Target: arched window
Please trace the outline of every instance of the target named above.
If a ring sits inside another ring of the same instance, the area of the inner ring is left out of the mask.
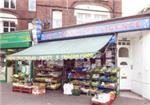
[[[105,20],[110,18],[110,14],[109,9],[105,8],[106,7],[91,5],[83,4],[81,5],[76,5],[78,6],[74,7],[78,9],[76,10],[75,10],[74,14],[76,17],[76,24],[81,24],[91,22]],[[80,9],[82,10],[77,10],[79,9]],[[96,10],[98,11],[93,11]],[[99,12],[102,11],[104,12]]]
[[[129,57],[129,53],[128,48],[123,47],[119,49],[119,57]]]

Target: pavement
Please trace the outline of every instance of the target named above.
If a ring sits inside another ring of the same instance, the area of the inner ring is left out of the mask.
[[[89,96],[84,95],[78,96],[67,96],[62,94],[62,92],[58,91],[48,91],[46,94],[42,95],[34,95],[23,93],[16,92],[12,92],[10,84],[2,83],[0,85],[0,105],[91,105],[91,100],[90,102],[91,97]],[[127,97],[124,95],[120,95],[116,100],[113,105],[150,105],[150,101],[142,98]],[[123,94],[125,93],[120,93]]]

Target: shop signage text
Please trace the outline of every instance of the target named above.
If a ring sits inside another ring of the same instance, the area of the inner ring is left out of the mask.
[[[150,17],[146,17],[148,18],[141,18],[125,20],[121,20],[116,22],[117,21],[113,22],[107,22],[107,24],[105,23],[101,24],[97,23],[91,25],[75,27],[64,29],[56,30],[45,32],[44,31],[42,35],[41,36],[40,42],[41,41],[51,40],[58,39],[74,37],[89,36],[91,36],[100,34],[107,34],[117,32],[122,32],[138,30],[145,29],[150,29]]]
[[[23,47],[27,46],[28,48],[29,44],[27,43],[31,42],[31,37],[29,32],[25,31],[23,32],[18,32],[4,33],[0,34],[0,46],[1,44],[0,48],[10,48]]]

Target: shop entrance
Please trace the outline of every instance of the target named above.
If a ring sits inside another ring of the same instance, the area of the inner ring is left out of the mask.
[[[122,38],[124,39],[118,40],[118,46],[117,44],[118,52],[118,66],[119,66],[121,71],[120,72],[120,89],[123,90],[130,90],[131,88],[131,66],[130,62],[131,64],[130,59],[130,49],[129,51],[130,47],[130,40],[127,40],[126,38]]]

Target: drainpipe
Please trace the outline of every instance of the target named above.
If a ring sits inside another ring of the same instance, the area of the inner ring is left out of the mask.
[[[112,15],[113,19],[115,17],[114,13],[115,15],[115,0],[113,0],[112,5],[112,9],[113,17]]]

